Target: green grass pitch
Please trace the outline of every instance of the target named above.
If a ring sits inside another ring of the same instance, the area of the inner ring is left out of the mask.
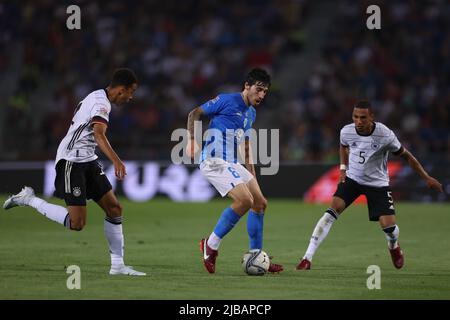
[[[0,212],[0,299],[245,299],[450,299],[450,206],[446,204],[416,204],[398,203],[396,207],[401,246],[405,253],[405,266],[400,271],[394,268],[390,259],[385,238],[377,223],[368,222],[366,205],[351,206],[335,224],[314,258],[312,271],[293,271],[306,248],[314,226],[327,206],[305,204],[300,201],[270,200],[265,220],[264,250],[274,257],[274,261],[284,264],[286,270],[281,274],[252,277],[245,275],[241,268],[241,257],[248,247],[245,217],[221,244],[215,275],[210,275],[204,270],[198,244],[200,239],[210,233],[222,210],[231,203],[222,199],[206,203],[174,203],[165,199],[156,199],[146,203],[134,203],[121,199],[124,208],[125,256],[126,263],[149,275],[144,277],[109,276],[109,255],[103,231],[103,215],[95,203],[89,203],[87,225],[82,232],[69,231],[28,208],[22,207]],[[69,290],[66,286],[68,275],[65,270],[70,264],[81,267],[81,290]],[[369,290],[366,285],[369,265],[378,265],[381,269],[381,290]],[[0,196],[2,204],[5,198]]]

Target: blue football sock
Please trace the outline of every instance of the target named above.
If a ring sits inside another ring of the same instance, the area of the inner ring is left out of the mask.
[[[247,225],[247,229],[250,240],[250,250],[257,249],[262,249],[263,243],[263,233],[264,217],[264,213],[257,213],[250,209],[248,216]]]
[[[215,227],[214,232],[216,235],[222,239],[234,226],[240,219],[241,217],[230,207],[229,207],[224,210]]]

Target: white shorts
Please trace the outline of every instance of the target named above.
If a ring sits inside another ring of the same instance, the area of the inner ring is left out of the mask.
[[[227,195],[229,191],[239,184],[248,182],[254,177],[245,167],[238,163],[231,163],[224,160],[220,158],[209,158],[200,163],[200,170],[202,174],[216,189],[221,195],[223,197]]]

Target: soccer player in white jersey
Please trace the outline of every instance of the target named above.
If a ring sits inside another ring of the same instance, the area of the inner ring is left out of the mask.
[[[428,187],[443,192],[441,183],[429,175],[415,157],[407,150],[401,144],[394,133],[382,123],[374,122],[374,116],[369,102],[364,100],[358,102],[353,110],[353,123],[343,127],[340,133],[340,181],[329,208],[318,222],[314,230],[307,250],[303,258],[297,266],[298,270],[310,270],[313,256],[321,243],[328,233],[332,225],[343,211],[360,195],[364,194],[368,200],[369,221],[378,221],[388,241],[388,247],[394,266],[399,269],[404,265],[404,257],[398,241],[400,228],[396,225],[394,203],[389,185],[389,179],[387,167],[388,154],[390,152],[407,160],[409,165],[423,178]]]
[[[31,187],[24,187],[21,192],[7,199],[3,206],[5,210],[18,206],[30,206],[49,219],[63,225],[70,230],[81,231],[85,225],[87,216],[86,199],[92,199],[103,209],[106,215],[104,222],[104,230],[109,246],[111,261],[110,275],[122,274],[137,276],[145,275],[145,273],[137,271],[124,264],[124,238],[122,230],[122,208],[113,191],[110,183],[104,173],[95,153],[95,149],[97,145],[113,164],[116,178],[122,180],[126,175],[126,167],[112,148],[105,134],[108,126],[111,103],[120,106],[130,101],[137,87],[137,79],[133,71],[129,69],[123,68],[115,70],[110,84],[107,88],[93,91],[82,100],[75,109],[73,118],[67,134],[59,145],[55,162],[56,175],[55,182],[55,195],[65,200],[67,208],[49,203],[35,196],[34,191]]]

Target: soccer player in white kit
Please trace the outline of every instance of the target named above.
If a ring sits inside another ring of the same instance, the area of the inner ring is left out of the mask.
[[[65,200],[67,208],[49,203],[35,196],[34,191],[31,187],[24,187],[21,192],[7,199],[3,206],[5,210],[18,206],[30,206],[49,219],[61,224],[71,230],[81,231],[85,225],[87,216],[86,199],[93,199],[105,211],[104,232],[109,244],[111,260],[110,275],[122,274],[137,276],[145,275],[145,273],[137,271],[124,264],[124,238],[122,230],[122,208],[113,191],[110,183],[103,171],[95,153],[95,149],[97,145],[113,164],[117,179],[122,180],[126,175],[126,167],[112,148],[105,134],[108,126],[111,103],[120,106],[130,101],[137,87],[137,79],[133,71],[129,69],[124,68],[115,70],[110,84],[107,88],[94,91],[85,97],[77,106],[68,132],[59,145],[55,162],[56,175],[55,182],[56,196]]]
[[[393,131],[383,124],[378,122],[374,122],[374,116],[369,102],[364,100],[358,102],[353,110],[353,123],[343,127],[340,133],[340,181],[329,208],[318,222],[314,230],[307,250],[303,258],[297,266],[297,270],[307,270],[311,268],[311,262],[314,254],[328,233],[332,225],[343,211],[360,195],[364,194],[368,200],[369,221],[378,221],[386,236],[392,261],[395,267],[401,269],[404,263],[404,256],[398,242],[399,232],[399,227],[396,225],[394,203],[389,185],[389,177],[387,167],[388,154],[390,152],[407,160],[409,165],[424,179],[428,187],[443,192],[441,183],[429,175],[415,157],[401,145]]]

